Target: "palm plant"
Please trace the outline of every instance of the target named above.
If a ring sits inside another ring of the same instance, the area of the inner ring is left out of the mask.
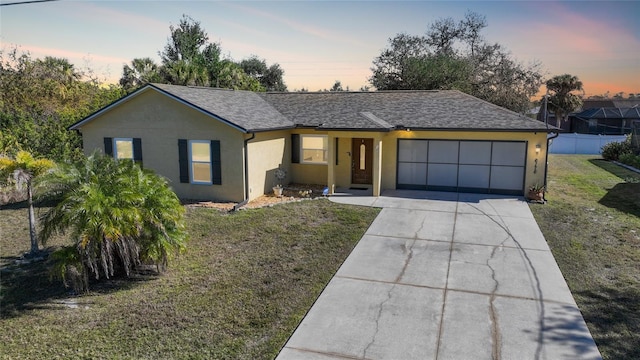
[[[38,253],[38,243],[36,233],[36,221],[33,203],[33,195],[34,189],[33,182],[34,178],[38,177],[54,167],[54,162],[48,159],[35,159],[32,154],[26,151],[18,151],[14,158],[4,156],[0,156],[0,178],[4,180],[8,176],[12,176],[16,186],[19,189],[26,185],[27,195],[28,199],[29,229],[31,245],[31,255]]]
[[[67,282],[82,284],[83,288],[75,291],[86,290],[86,282],[67,278],[77,276],[84,277],[90,272],[97,280],[101,277],[110,278],[121,269],[128,277],[134,268],[143,262],[155,264],[159,270],[164,269],[173,250],[183,250],[186,237],[183,222],[184,210],[175,194],[164,179],[147,170],[143,170],[131,161],[116,161],[110,157],[94,154],[79,164],[63,166],[60,170],[42,179],[42,183],[49,187],[54,195],[59,196],[61,200],[43,216],[41,236],[43,243],[55,233],[69,231],[75,253],[67,248],[62,250],[59,259],[72,261],[69,267],[58,266],[59,275]]]
[[[128,90],[134,90],[148,83],[161,82],[162,78],[159,66],[151,58],[145,57],[147,58],[136,58],[131,61],[131,66],[125,64],[123,67],[123,74],[119,82],[121,86]]]
[[[565,74],[563,75],[559,75],[547,80],[546,85],[547,89],[551,94],[548,100],[548,108],[555,113],[556,119],[556,126],[560,127],[563,122],[567,121],[569,114],[579,108],[582,104],[582,99],[577,95],[572,93],[576,91],[583,91],[583,84],[576,76]]]

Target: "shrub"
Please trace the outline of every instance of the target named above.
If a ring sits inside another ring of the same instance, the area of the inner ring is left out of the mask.
[[[52,253],[52,258],[54,261],[54,265],[51,271],[52,277],[62,280],[65,286],[73,289],[78,294],[88,291],[89,275],[86,268],[82,262],[82,258],[76,246],[65,246]]]
[[[63,279],[67,285],[79,292],[88,290],[86,278],[90,275],[108,278],[122,272],[127,276],[142,263],[155,264],[160,271],[165,268],[172,253],[183,249],[186,238],[183,219],[184,209],[164,178],[160,177],[148,170],[143,170],[131,161],[115,161],[110,157],[94,154],[79,164],[59,166],[59,170],[41,178],[41,184],[49,188],[54,195],[60,198],[58,204],[47,211],[43,217],[43,228],[41,235],[43,243],[55,232],[69,231],[73,245],[57,252],[54,257],[58,262],[54,270],[55,275]]]
[[[630,136],[627,136],[626,140],[622,142],[613,142],[609,143],[602,147],[602,156],[605,160],[614,161],[618,161],[621,155],[626,154],[632,154],[631,140]]]
[[[621,154],[618,161],[627,165],[631,166],[635,168],[640,169],[640,155],[635,155],[631,153],[624,153],[626,154]]]

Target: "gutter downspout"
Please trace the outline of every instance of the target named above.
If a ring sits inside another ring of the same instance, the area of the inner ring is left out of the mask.
[[[546,190],[548,182],[547,183],[548,169],[549,145],[550,141],[558,137],[560,134],[559,132],[555,132],[553,136],[547,137],[546,151],[545,158],[545,164],[544,183],[544,187]],[[547,114],[547,106],[548,88],[545,96],[545,100],[544,109],[545,113],[544,115],[545,125],[547,129],[547,134],[553,133],[549,131],[548,119]],[[545,191],[543,194],[543,200],[546,204],[546,193]]]
[[[246,205],[249,201],[249,185],[248,162],[248,142],[254,139],[256,135],[252,132],[250,137],[244,140],[244,179],[245,187],[244,191],[245,195],[243,201],[235,205],[231,210],[231,212],[234,212]]]
[[[558,137],[561,133],[557,132],[553,135],[547,138],[547,148],[545,158],[545,167],[544,180],[544,184],[545,190],[547,187],[547,179],[548,169],[549,163],[548,165],[549,149],[549,145],[550,141]],[[545,203],[547,201],[545,197],[546,192],[543,193],[543,199]]]

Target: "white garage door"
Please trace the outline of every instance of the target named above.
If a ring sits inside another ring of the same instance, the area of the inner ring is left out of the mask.
[[[430,140],[400,139],[398,143],[397,189],[418,189],[452,191],[512,194],[523,194],[526,154],[526,142],[498,141],[476,141]]]

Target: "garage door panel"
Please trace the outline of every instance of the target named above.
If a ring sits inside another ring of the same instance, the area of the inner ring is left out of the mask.
[[[491,166],[491,175],[490,188],[500,190],[522,190],[523,188],[524,176],[522,167],[500,166]]]
[[[401,140],[398,151],[398,160],[401,162],[427,162],[428,144],[430,143],[426,140]]]
[[[398,163],[398,183],[408,185],[425,185],[427,176],[427,167],[426,163]]]
[[[483,141],[460,141],[460,151],[459,160],[460,164],[466,164],[491,165],[491,152],[492,146],[491,142]]]
[[[433,186],[456,187],[457,185],[457,171],[458,166],[455,164],[428,164],[427,181],[427,186]]]
[[[459,171],[458,186],[462,188],[475,188],[488,189],[490,184],[489,185],[490,177],[490,167],[482,165],[459,165]]]
[[[423,139],[417,140],[401,139],[398,143],[398,165],[397,184],[400,188],[429,189],[435,190],[484,192],[513,194],[522,194],[524,182],[526,157],[526,142],[509,141],[459,140],[429,140]]]
[[[493,142],[492,161],[492,165],[522,166],[523,166],[524,161],[526,153],[526,147],[525,143],[519,142]]]
[[[435,141],[429,141],[428,163],[444,163],[453,164],[458,163],[458,153],[459,141],[442,141],[439,140]]]

